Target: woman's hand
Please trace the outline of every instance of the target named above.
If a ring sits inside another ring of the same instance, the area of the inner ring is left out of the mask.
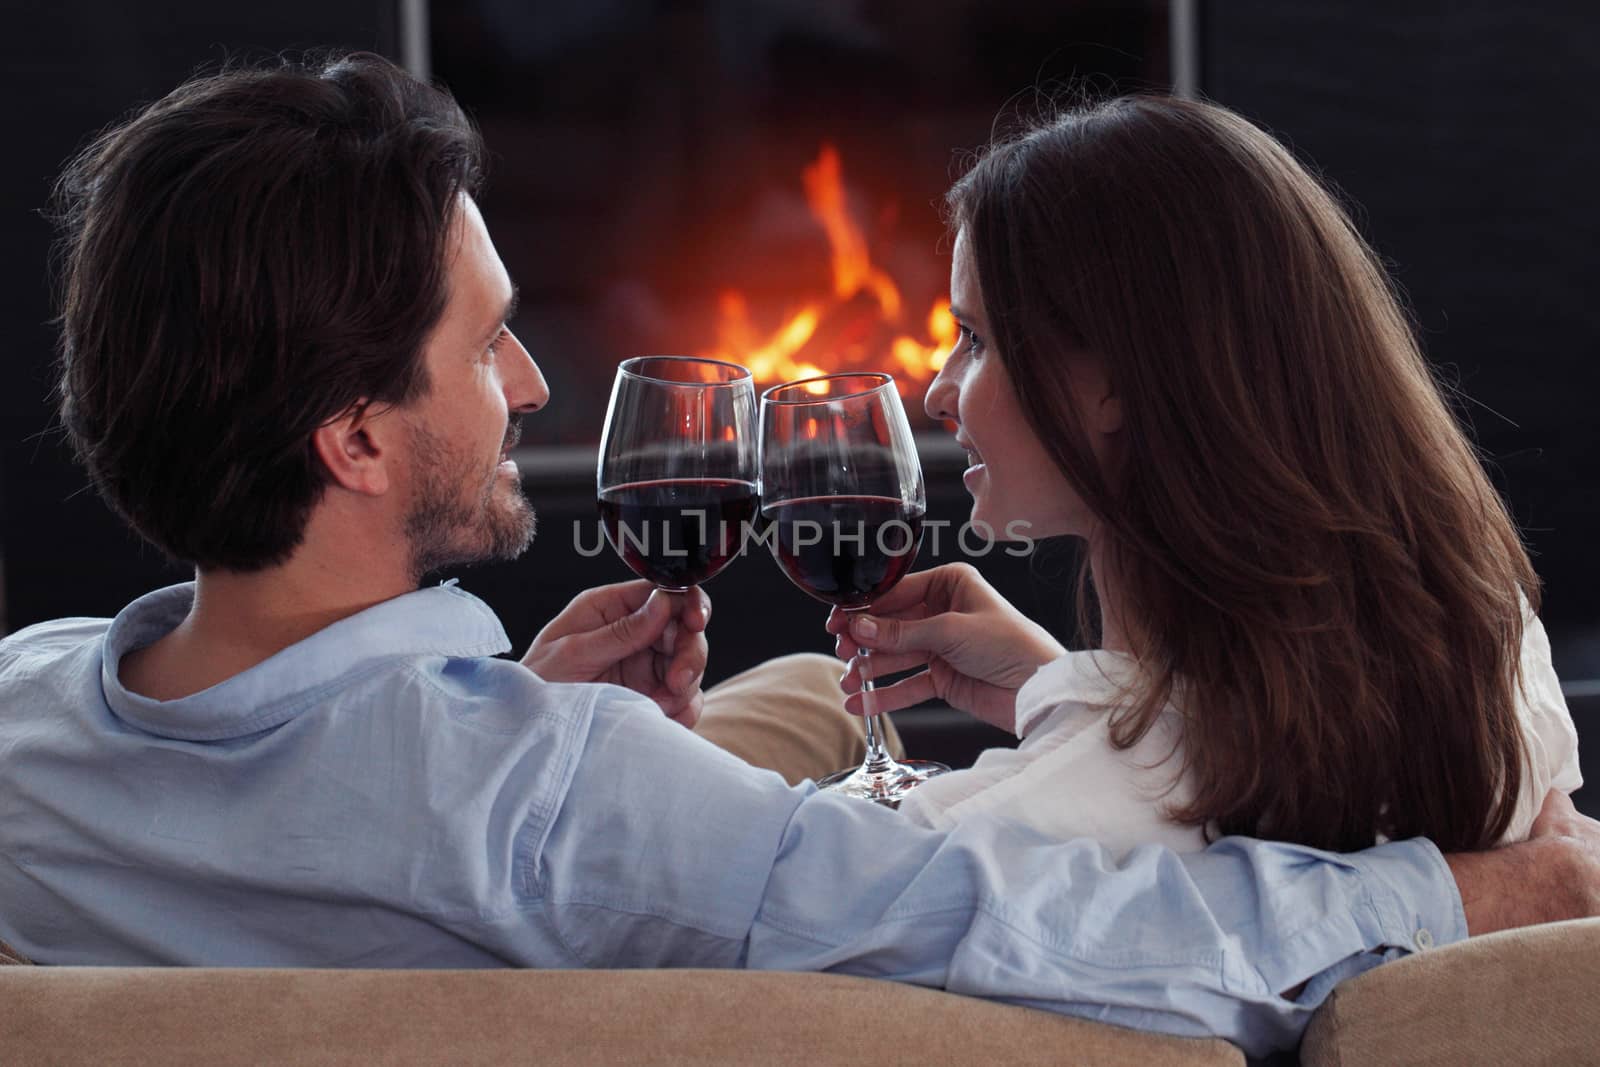
[[[935,697],[1001,729],[1015,730],[1015,693],[1040,666],[1064,654],[1065,649],[1041,627],[1025,617],[994,590],[970,564],[951,564],[911,574],[873,605],[872,614],[832,611],[826,627],[837,636],[836,655],[852,664],[840,684],[847,694],[846,708],[863,715],[859,649],[871,650],[870,671],[874,678],[919,667],[928,669],[876,691],[876,712],[890,712]]]
[[[643,579],[592,588],[580,594],[538,634],[521,662],[548,682],[602,682],[622,685],[653,699],[670,718],[692,729],[701,714],[703,699],[700,685],[709,654],[705,632],[712,606],[707,595],[697,587],[680,594],[662,592]]]

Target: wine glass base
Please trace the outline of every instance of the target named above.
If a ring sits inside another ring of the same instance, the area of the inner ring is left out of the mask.
[[[950,771],[949,767],[936,761],[922,760],[901,760],[879,770],[872,769],[869,765],[838,771],[823,778],[817,783],[819,789],[874,802],[890,808],[897,808],[905,795],[922,782]]]

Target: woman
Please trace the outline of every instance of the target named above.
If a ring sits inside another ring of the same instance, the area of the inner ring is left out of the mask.
[[[1085,622],[1099,649],[1069,653],[1008,605],[968,566],[943,567],[910,576],[865,617],[829,619],[843,658],[870,647],[874,673],[929,668],[877,693],[884,712],[935,696],[1024,737],[1020,749],[988,751],[973,768],[926,783],[903,807],[917,820],[942,826],[979,811],[1001,812],[1062,836],[1091,835],[1116,848],[1154,841],[1187,850],[1233,832],[1352,851],[1379,839],[1428,835],[1443,849],[1475,849],[1525,837],[1547,789],[1577,788],[1576,741],[1537,616],[1538,581],[1511,521],[1440,395],[1378,261],[1332,198],[1269,136],[1223,108],[1176,99],[1135,96],[1076,111],[992,148],[947,196],[955,242],[951,298],[962,336],[925,398],[929,415],[952,423],[969,456],[973,517],[997,529],[1024,518],[1033,537],[1072,535],[1086,541]],[[858,665],[842,683],[860,712]]]

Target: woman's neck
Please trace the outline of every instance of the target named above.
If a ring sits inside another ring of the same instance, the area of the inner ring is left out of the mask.
[[[1122,586],[1103,536],[1096,529],[1087,539],[1087,552],[1099,613],[1100,647],[1106,650],[1130,654],[1134,651],[1129,636],[1130,616],[1122,594]]]

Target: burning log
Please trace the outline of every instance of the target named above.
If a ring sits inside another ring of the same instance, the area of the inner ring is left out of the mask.
[[[807,340],[793,354],[794,360],[840,371],[855,369],[857,365],[872,362],[878,354],[887,350],[895,329],[885,321],[877,297],[863,289],[856,292],[852,297],[823,309],[815,329]]]

